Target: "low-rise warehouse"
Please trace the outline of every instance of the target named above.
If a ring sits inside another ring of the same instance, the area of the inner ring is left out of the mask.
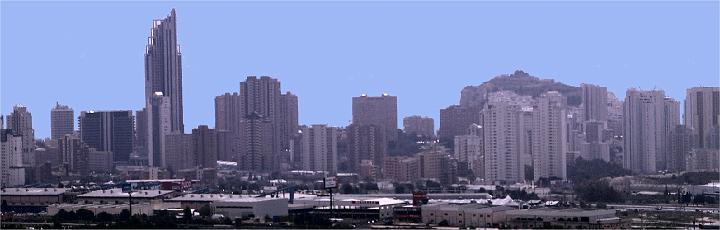
[[[180,208],[184,208],[199,209],[206,205],[214,209],[215,213],[222,214],[228,217],[235,218],[239,218],[251,216],[258,217],[275,217],[288,216],[288,199],[284,198],[257,197],[237,195],[221,194],[187,194],[171,199],[165,201],[168,203],[178,203]]]
[[[3,188],[0,193],[0,197],[2,201],[3,207],[2,212],[12,211],[19,212],[40,212],[45,210],[48,205],[53,204],[62,203],[68,200],[69,190],[64,188]]]

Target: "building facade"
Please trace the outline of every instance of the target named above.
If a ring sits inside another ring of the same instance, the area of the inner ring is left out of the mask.
[[[608,121],[607,89],[608,88],[590,84],[581,84],[582,91],[583,113],[583,121],[588,121],[592,120],[597,121]]]
[[[164,146],[164,136],[172,132],[184,132],[183,112],[181,52],[177,43],[177,34],[175,9],[173,9],[165,19],[154,20],[152,26],[145,52],[145,101],[147,132],[146,146],[148,154],[148,162],[150,166],[159,167],[165,167],[165,159],[162,154]],[[122,154],[114,153],[116,158],[124,158]]]
[[[56,140],[61,138],[67,134],[72,134],[74,130],[74,113],[73,109],[66,105],[61,105],[57,102],[56,105],[51,111],[51,138]]]
[[[554,178],[563,180],[567,179],[566,156],[568,150],[566,141],[567,137],[566,120],[566,98],[556,91],[549,91],[541,95],[538,100],[537,110],[535,110],[533,133],[532,149],[534,176],[534,180],[538,180],[541,178]]]
[[[405,133],[412,134],[428,138],[435,136],[434,129],[434,120],[429,117],[425,117],[414,115],[416,116],[410,116],[403,118],[403,128]]]
[[[388,142],[397,141],[398,136],[397,132],[397,97],[384,94],[378,97],[372,97],[365,94],[352,98],[352,114],[353,116],[352,123],[358,125],[375,125],[381,127],[385,132],[385,136]]]
[[[718,134],[713,134],[713,130],[719,130],[716,127],[720,126],[720,87],[694,87],[687,90],[684,104],[685,108],[684,124],[689,128],[693,130],[694,134],[697,138],[695,141],[698,148],[719,148],[720,146],[711,146],[711,143],[717,143],[717,139],[712,137]]]
[[[361,164],[363,160],[370,161],[375,168],[375,171],[380,171],[387,152],[387,143],[385,135],[386,134],[385,129],[380,126],[374,125],[361,125],[353,124],[347,127],[348,142],[348,156],[349,168],[354,172],[359,172],[361,168]]]
[[[657,162],[658,155],[662,155],[664,139],[665,113],[665,96],[664,91],[657,90],[645,91],[634,89],[629,89],[626,93],[626,98],[624,104],[624,125],[624,149],[623,166],[626,168],[638,173],[654,173],[658,171]]]
[[[438,138],[442,141],[452,141],[455,136],[466,134],[466,128],[473,124],[481,124],[481,107],[464,107],[457,105],[453,105],[440,110],[440,126],[438,132]]]
[[[313,125],[309,127],[305,125],[302,129],[302,170],[319,171],[325,171],[332,175],[337,174],[338,157],[337,150],[337,128],[329,127],[326,125]]]
[[[13,112],[7,116],[7,129],[12,130],[12,133],[16,135],[21,135],[23,140],[22,151],[26,153],[31,151],[35,149],[34,136],[34,131],[32,121],[32,115],[26,107],[22,105],[14,105],[13,108]],[[25,158],[22,162],[26,162]]]
[[[80,114],[78,123],[82,142],[99,151],[108,151],[112,152],[115,162],[128,162],[130,154],[133,150],[134,128],[134,117],[132,111],[128,110],[126,111],[84,111]]]

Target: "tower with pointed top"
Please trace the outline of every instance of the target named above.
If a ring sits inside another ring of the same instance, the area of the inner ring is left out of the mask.
[[[184,132],[183,117],[182,82],[181,53],[177,42],[176,19],[175,10],[173,9],[168,17],[162,19],[153,21],[151,32],[146,46],[145,55],[145,94],[146,114],[143,123],[147,124],[147,140],[146,147],[149,159],[162,159],[162,141],[168,132]],[[156,124],[159,117],[165,117],[169,118],[167,124]],[[163,162],[149,160],[151,166],[162,166]],[[166,106],[157,106],[159,101],[163,101]],[[162,99],[157,97],[161,95]],[[170,127],[162,127],[167,125]]]

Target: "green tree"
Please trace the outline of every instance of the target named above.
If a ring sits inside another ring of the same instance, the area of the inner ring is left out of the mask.
[[[183,209],[183,219],[186,224],[189,224],[192,220],[192,212],[190,208],[188,207],[187,207]]]
[[[80,209],[76,211],[77,218],[81,221],[91,221],[95,219],[95,216],[93,212],[87,209]]]
[[[598,159],[590,160],[585,160],[578,156],[574,164],[568,165],[567,170],[568,179],[576,184],[583,183],[595,180],[606,177],[616,177],[623,176],[632,175],[632,171],[622,168],[621,166],[603,161]]]
[[[204,217],[209,217],[213,215],[213,212],[210,206],[209,205],[205,205],[201,207],[199,211],[200,215]]]
[[[574,190],[578,197],[582,200],[588,202],[623,202],[624,200],[621,194],[617,191],[610,187],[606,181],[597,180],[574,185]]]
[[[129,210],[127,209],[123,209],[119,215],[119,218],[117,218],[121,221],[129,221],[131,217],[131,214]]]
[[[97,220],[101,222],[109,222],[113,221],[114,217],[114,216],[106,212],[101,212],[96,215]]]

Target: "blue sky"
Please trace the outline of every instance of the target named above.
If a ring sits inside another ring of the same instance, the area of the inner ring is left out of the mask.
[[[364,93],[376,95],[386,92],[398,96],[399,123],[407,115],[423,115],[435,118],[437,127],[440,109],[459,102],[460,89],[467,85],[477,85],[493,77],[520,69],[543,78],[551,78],[574,85],[584,82],[605,85],[622,99],[628,87],[664,89],[669,96],[682,100],[686,89],[693,86],[719,84],[719,1],[691,2],[429,2],[424,1],[374,2],[153,2],[1,2],[0,113],[7,115],[15,104],[24,104],[31,110],[37,137],[50,136],[49,112],[56,101],[72,106],[78,115],[81,110],[140,109],[143,105],[143,53],[152,20],[166,16],[172,7],[177,9],[179,40],[183,54],[185,124],[187,131],[200,124],[214,125],[213,96],[238,90],[240,81],[248,75],[269,75],[280,79],[284,91],[291,91],[299,96],[301,124],[324,123],[337,126],[346,126],[351,118],[351,97]]]

